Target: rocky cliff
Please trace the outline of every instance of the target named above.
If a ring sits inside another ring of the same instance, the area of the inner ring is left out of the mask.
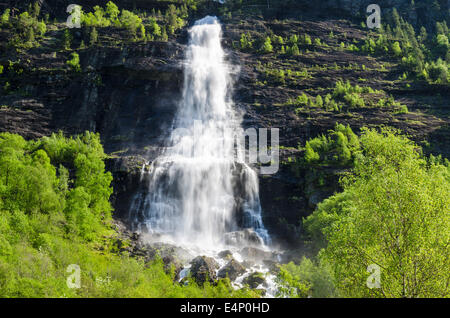
[[[445,87],[435,86],[432,90],[419,85],[409,88],[401,87],[394,82],[401,74],[392,60],[365,56],[335,49],[341,41],[360,41],[368,33],[342,17],[360,21],[367,5],[373,1],[359,0],[328,1],[318,4],[308,1],[276,1],[268,8],[262,8],[263,16],[244,19],[238,16],[227,20],[224,26],[224,41],[232,63],[240,66],[240,73],[236,74],[235,97],[236,107],[244,111],[244,127],[280,127],[281,148],[281,169],[276,175],[260,178],[261,196],[266,227],[282,242],[293,242],[298,240],[300,219],[310,213],[316,204],[338,189],[337,180],[340,170],[323,171],[329,180],[323,185],[317,184],[307,172],[297,173],[291,163],[302,155],[297,145],[332,128],[336,122],[348,124],[355,130],[363,126],[386,124],[397,127],[410,134],[418,141],[429,140],[435,145],[434,151],[448,155],[448,117],[438,114],[448,108],[450,97]],[[61,130],[68,134],[76,134],[88,130],[100,132],[106,151],[111,155],[107,167],[115,174],[114,189],[115,216],[126,219],[131,197],[140,188],[140,172],[146,161],[154,159],[164,145],[179,97],[183,79],[182,62],[186,38],[185,30],[167,42],[132,42],[110,39],[119,30],[103,29],[99,35],[104,42],[95,46],[79,50],[82,73],[69,72],[65,64],[69,53],[55,48],[62,29],[49,31],[49,37],[41,46],[22,53],[11,51],[1,53],[0,63],[7,66],[8,60],[15,61],[9,81],[14,90],[0,97],[0,131],[16,132],[28,138],[35,138]],[[373,88],[382,90],[404,103],[412,113],[395,115],[379,109],[362,109],[350,113],[317,111],[300,113],[290,106],[283,105],[290,97],[294,97],[305,91],[312,95],[328,90],[335,84],[337,78],[355,80],[368,77]],[[321,48],[292,59],[278,59],[274,56],[240,52],[233,45],[244,31],[262,35],[270,31],[286,36],[293,32],[310,34],[332,48]],[[311,75],[292,85],[256,85],[264,79],[258,65],[270,63],[277,69],[307,70]],[[450,1],[440,0],[440,11],[430,8],[409,11],[408,19],[416,25],[429,25],[436,15],[449,10]],[[115,1],[120,7],[145,9],[168,5],[157,1],[131,1]],[[386,0],[378,2],[383,10],[397,9],[408,13],[410,0]],[[64,16],[64,9],[71,1],[46,1],[43,9],[57,16]],[[86,35],[81,31],[74,31],[75,47]],[[273,18],[302,18],[303,21],[276,22]],[[18,1],[6,1],[11,6],[22,6]],[[91,1],[78,1],[89,8]],[[420,8],[428,1],[416,1]],[[211,4],[211,9],[214,13],[218,4]],[[332,39],[328,36],[331,31],[337,36]],[[387,71],[380,71],[381,65],[387,66]],[[208,7],[202,7],[198,14],[202,14]],[[440,99],[432,98],[439,93]]]

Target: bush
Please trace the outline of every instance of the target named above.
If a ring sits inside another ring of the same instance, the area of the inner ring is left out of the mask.
[[[72,70],[76,72],[80,72],[81,71],[79,55],[75,52],[73,52],[72,54],[71,52],[71,57],[66,63]]]
[[[292,262],[280,266],[280,272],[277,278],[278,283],[281,284],[279,294],[278,296],[303,297],[323,298],[334,297],[335,293],[331,268],[324,263],[319,261],[317,265],[311,260],[303,256],[298,266]]]
[[[447,82],[448,74],[448,66],[446,62],[439,58],[436,62],[432,62],[431,64],[426,65],[426,71],[428,75],[428,77],[432,82],[436,82],[438,81],[442,83],[446,83]]]
[[[93,27],[90,32],[89,36],[90,36],[89,40],[89,44],[91,45],[95,45],[93,44],[97,43],[98,39],[98,33],[95,27]]]
[[[273,52],[273,48],[270,37],[266,37],[266,38],[260,50],[261,52],[265,53],[269,53]]]
[[[336,124],[334,130],[329,131],[327,136],[322,135],[322,136],[311,139],[305,144],[305,151],[304,162],[309,165],[334,164],[344,166],[352,165],[356,154],[359,149],[359,143],[358,139],[349,126],[345,126],[340,124]]]
[[[6,26],[9,22],[10,16],[10,9],[8,8],[6,8],[4,12],[2,14],[0,18],[0,22],[2,26]]]
[[[298,47],[297,44],[295,44],[287,50],[287,53],[292,56],[296,56],[300,55],[300,52]]]

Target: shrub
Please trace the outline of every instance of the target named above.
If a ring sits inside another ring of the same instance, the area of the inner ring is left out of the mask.
[[[89,37],[89,44],[91,45],[95,45],[93,44],[97,43],[98,39],[98,33],[95,27],[93,27],[90,32]]]
[[[393,54],[397,56],[401,56],[402,54],[402,50],[398,41],[394,42],[392,46],[392,50]]]
[[[300,52],[298,47],[297,44],[294,44],[293,46],[288,49],[288,54],[292,56],[296,56],[300,55]]]
[[[311,37],[307,34],[306,33],[303,37],[303,43],[306,45],[311,45],[312,43]]]
[[[427,65],[426,67],[426,71],[430,80],[434,82],[438,81],[442,83],[446,83],[447,82],[448,74],[448,67],[446,62],[439,58],[437,61]]]
[[[161,37],[162,34],[161,29],[161,28],[158,24],[155,18],[150,18],[150,26],[149,26],[151,34],[152,34],[157,37]]]
[[[73,52],[72,54],[71,52],[71,57],[66,63],[72,70],[76,72],[80,72],[81,71],[79,55],[75,52]]]
[[[4,12],[2,14],[0,18],[0,21],[1,25],[5,26],[6,25],[9,23],[10,15],[10,9],[8,8],[6,8]]]
[[[261,52],[265,53],[269,53],[273,52],[273,48],[270,37],[266,37],[266,38],[260,50]]]
[[[127,29],[132,37],[136,37],[136,33],[138,29],[141,25],[142,23],[142,19],[138,17],[138,16],[127,10],[122,10],[121,13],[120,18],[119,18],[121,26]]]

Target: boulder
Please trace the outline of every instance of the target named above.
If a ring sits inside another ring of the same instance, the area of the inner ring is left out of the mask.
[[[245,267],[237,261],[235,259],[231,259],[223,268],[219,270],[218,275],[219,278],[223,278],[227,277],[232,281],[237,280],[235,279],[246,272],[246,271]]]
[[[260,285],[262,284],[266,284],[266,281],[263,273],[255,272],[253,273],[252,273],[243,280],[243,283],[249,286],[250,288],[255,289]]]
[[[223,250],[225,251],[221,251],[218,255],[221,259],[231,259],[232,257],[232,252],[229,250]]]
[[[164,257],[163,256],[162,260],[164,264],[164,269],[166,273],[170,273],[172,269],[173,268],[175,276],[174,275],[174,280],[178,281],[179,279],[179,275],[183,267],[182,263],[173,255],[168,255]]]
[[[276,261],[278,256],[274,253],[269,251],[264,251],[264,250],[253,247],[244,247],[240,252],[243,258],[254,261],[254,262],[261,263],[265,260],[271,260]]]
[[[219,267],[219,265],[213,258],[205,256],[199,256],[191,261],[191,265],[190,272],[192,277],[199,285],[203,285],[206,281],[213,282],[217,279],[216,271]]]
[[[272,260],[263,260],[263,264],[268,268],[270,273],[274,275],[277,275],[280,271],[280,263],[277,262]]]

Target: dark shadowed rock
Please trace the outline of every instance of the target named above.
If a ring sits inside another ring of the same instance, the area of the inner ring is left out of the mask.
[[[246,270],[244,266],[234,259],[231,259],[223,268],[219,270],[218,275],[219,278],[224,278],[228,276],[228,278],[232,281],[233,281],[239,276],[245,273]]]
[[[205,256],[199,256],[191,261],[191,267],[190,272],[192,277],[197,283],[201,285],[205,283],[206,281],[213,282],[217,279],[216,271],[219,267],[219,265],[213,258]]]
[[[229,250],[223,250],[225,251],[221,251],[218,255],[220,258],[225,259],[231,259],[232,257],[232,252]]]
[[[164,269],[166,273],[170,273],[173,268],[174,275],[175,273],[174,280],[179,280],[179,275],[183,267],[182,263],[173,255],[164,256],[162,260],[164,264]]]
[[[264,276],[264,274],[257,272],[253,272],[255,273],[252,273],[247,277],[243,280],[243,283],[247,285],[251,288],[254,289],[258,287],[259,285],[267,283],[266,282]]]

